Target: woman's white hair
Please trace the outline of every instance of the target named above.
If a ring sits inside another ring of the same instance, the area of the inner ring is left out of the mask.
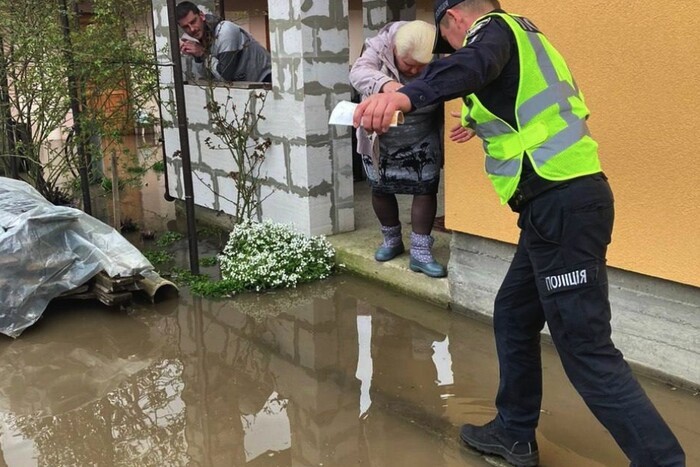
[[[395,54],[401,58],[408,58],[422,64],[427,64],[433,59],[433,52],[432,52],[436,31],[434,25],[428,23],[420,20],[415,20],[402,25],[397,31],[394,38]]]

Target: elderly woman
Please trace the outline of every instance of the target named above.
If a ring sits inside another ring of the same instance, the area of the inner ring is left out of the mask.
[[[410,269],[434,277],[445,277],[446,268],[434,260],[431,251],[434,240],[431,234],[437,208],[437,194],[442,164],[442,135],[443,109],[442,105],[434,105],[406,114],[404,123],[379,136],[367,134],[362,127],[357,129],[358,153],[362,155],[363,163],[372,192],[372,206],[381,226],[383,242],[374,255],[377,261],[387,261],[405,252],[396,193],[413,195],[411,211]],[[435,26],[422,21],[402,21],[388,24],[374,37],[367,40],[362,54],[353,65],[350,74],[350,82],[363,97],[382,92],[394,92],[419,74],[433,58],[432,51],[435,35]]]

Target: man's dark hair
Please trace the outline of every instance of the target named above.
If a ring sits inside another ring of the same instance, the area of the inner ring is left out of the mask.
[[[191,12],[197,15],[201,14],[200,13],[200,9],[193,3],[189,1],[184,1],[176,5],[175,14],[177,22],[182,19],[186,16]]]

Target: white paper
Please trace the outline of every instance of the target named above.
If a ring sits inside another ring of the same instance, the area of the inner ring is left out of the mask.
[[[329,124],[336,125],[353,125],[353,115],[356,108],[358,104],[347,101],[340,101],[332,111],[329,121]]]
[[[188,41],[192,42],[199,43],[200,41],[186,33],[183,33],[180,39],[184,41]]]
[[[347,101],[340,101],[332,111],[329,121],[329,124],[334,125],[353,125],[353,115],[358,104]],[[403,113],[398,110],[395,114],[390,126],[396,126],[404,121]]]

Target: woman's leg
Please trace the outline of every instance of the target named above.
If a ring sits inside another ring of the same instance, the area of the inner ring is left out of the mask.
[[[392,227],[400,225],[398,204],[396,196],[393,194],[389,194],[373,192],[372,195],[372,205],[375,213],[381,225],[387,227]]]
[[[413,197],[411,213],[412,231],[417,234],[424,235],[430,235],[432,230],[437,210],[437,194],[427,194],[425,195],[414,195]]]

